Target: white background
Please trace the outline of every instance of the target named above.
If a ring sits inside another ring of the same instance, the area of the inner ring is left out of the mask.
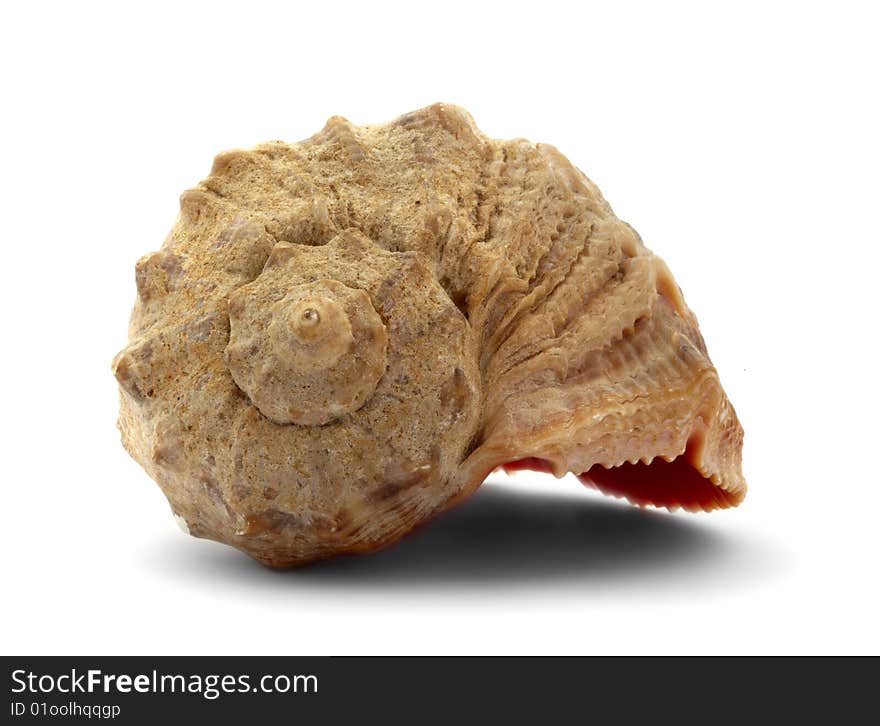
[[[248,3],[4,4],[0,21],[2,75],[2,216],[3,546],[2,649],[4,653],[180,654],[505,653],[878,653],[878,370],[876,350],[880,180],[877,19],[870,3],[645,4],[517,3]],[[207,174],[215,152],[277,138],[293,141],[312,135],[334,113],[358,123],[381,122],[441,99],[467,107],[486,134],[552,142],[597,182],[616,211],[668,262],[698,318],[715,363],[746,430],[744,465],[751,493],[739,509],[706,515],[643,512],[585,490],[574,480],[523,474],[511,480],[496,476],[469,502],[387,552],[278,574],[219,544],[187,538],[177,530],[160,491],[122,449],[115,426],[117,389],[108,364],[126,340],[135,259],[159,245],[176,217],[178,194]]]

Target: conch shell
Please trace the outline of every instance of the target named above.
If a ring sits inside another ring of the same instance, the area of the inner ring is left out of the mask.
[[[180,217],[159,251],[136,263],[137,299],[131,319],[129,344],[112,362],[121,393],[119,424],[125,448],[161,486],[174,511],[192,534],[231,544],[272,567],[297,565],[340,553],[365,552],[387,545],[471,493],[498,467],[576,473],[583,482],[636,503],[703,511],[737,504],[747,491],[740,469],[742,430],[711,363],[695,319],[665,264],[647,249],[633,229],[616,217],[593,183],[551,146],[519,140],[494,142],[483,135],[464,110],[440,103],[381,126],[356,127],[334,116],[320,133],[296,145],[274,142],[217,156],[209,178],[182,195]]]

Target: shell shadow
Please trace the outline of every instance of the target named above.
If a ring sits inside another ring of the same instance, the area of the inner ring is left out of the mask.
[[[294,570],[275,571],[262,567],[233,549],[208,543],[201,547],[181,544],[163,556],[163,570],[185,568],[189,577],[248,580],[251,584],[304,585],[321,588],[414,588],[459,585],[486,589],[552,581],[574,584],[700,580],[702,584],[725,583],[729,587],[732,572],[752,579],[773,560],[772,553],[719,532],[701,518],[670,515],[664,511],[643,510],[611,500],[602,500],[582,492],[526,492],[488,481],[470,499],[389,548],[367,556],[343,556]]]

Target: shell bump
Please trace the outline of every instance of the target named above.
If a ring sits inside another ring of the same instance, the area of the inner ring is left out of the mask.
[[[369,552],[389,544],[474,491],[497,467],[577,474],[584,483],[637,504],[701,510],[735,506],[747,491],[741,472],[742,429],[717,377],[694,317],[666,265],[649,251],[635,231],[616,217],[594,184],[550,145],[487,139],[461,108],[438,103],[383,125],[359,127],[334,116],[318,134],[297,144],[273,142],[220,154],[206,180],[181,196],[179,218],[160,249],[139,260],[128,344],[112,361],[120,392],[119,428],[125,448],[161,486],[175,514],[193,535],[231,544],[272,567],[294,566],[341,553]]]

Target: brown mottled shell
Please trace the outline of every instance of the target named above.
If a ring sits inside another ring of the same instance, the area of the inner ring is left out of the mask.
[[[594,185],[551,146],[521,141],[489,141],[461,108],[438,104],[383,125],[358,128],[335,116],[319,134],[295,145],[274,142],[217,156],[210,177],[181,196],[181,216],[160,250],[141,259],[135,268],[138,294],[130,325],[130,343],[112,363],[121,391],[119,426],[126,449],[162,487],[174,510],[193,534],[226,542],[273,566],[289,566],[344,552],[370,551],[387,544],[472,492],[497,467],[577,473],[585,483],[640,504],[705,510],[738,504],[746,492],[740,469],[742,434],[691,313],[665,264],[647,249],[632,228],[617,219]]]

